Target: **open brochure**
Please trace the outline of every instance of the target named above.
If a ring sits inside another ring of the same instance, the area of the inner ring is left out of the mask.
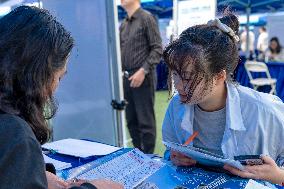
[[[85,180],[102,179],[100,178],[109,179],[123,184],[125,189],[139,188],[146,183],[142,182],[166,165],[160,161],[153,160],[149,157],[137,149],[134,149],[130,151],[111,158],[103,159],[103,161],[97,160],[73,169],[69,170],[65,173],[65,179],[69,179],[76,178]]]
[[[232,159],[227,159],[222,156],[208,152],[202,149],[197,148],[190,146],[184,146],[181,144],[170,142],[163,142],[166,147],[173,150],[181,153],[185,155],[190,157],[195,160],[201,164],[208,166],[221,167],[223,167],[224,164],[227,164],[232,166],[241,170],[244,170],[244,168],[242,164],[238,161],[236,161]]]
[[[204,170],[198,167],[176,167],[166,161],[156,159],[156,161],[137,149],[121,149],[109,155],[97,159],[91,162],[72,169],[64,170],[61,173],[62,178],[67,180],[75,178],[87,180],[98,179],[100,178],[109,179],[123,184],[125,189],[197,189],[201,188],[214,189],[224,188],[233,189],[247,189],[246,185],[249,183],[250,189],[257,187],[256,188],[263,186],[262,183],[259,183],[236,177],[220,172],[215,172]]]

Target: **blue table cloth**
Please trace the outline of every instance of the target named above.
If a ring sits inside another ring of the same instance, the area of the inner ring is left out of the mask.
[[[284,101],[284,63],[274,62],[269,62],[265,64],[267,64],[271,77],[277,79],[276,88],[277,96],[282,99],[283,103]],[[235,73],[235,80],[241,84],[239,85],[246,86],[252,88],[253,88],[249,81],[249,78],[247,74],[245,69],[244,64],[245,61],[242,60],[237,67]],[[261,89],[260,87],[259,91],[265,92],[269,92],[270,91],[270,87],[264,87]],[[255,77],[257,77],[265,75],[266,74],[256,73],[252,75]]]
[[[156,90],[167,90],[168,88],[167,84],[168,72],[168,68],[166,64],[165,64],[163,60],[156,66],[157,79]]]
[[[224,173],[220,172],[213,172],[204,168],[192,167],[174,167],[171,163],[167,163],[168,166],[163,167],[155,173],[149,177],[143,182],[154,184],[160,188],[173,188],[172,186],[183,186],[180,188],[192,188],[196,189],[202,186],[206,186],[213,189],[225,188],[232,189],[244,189],[248,181],[248,180],[237,177],[233,177]],[[125,148],[106,156],[85,158],[79,158],[58,154],[48,154],[48,156],[53,158],[59,160],[67,162],[72,163],[72,167],[76,167],[89,162],[95,160],[96,164],[92,164],[98,166],[122,154],[126,153],[132,149],[129,148]],[[65,179],[69,177],[73,172],[71,172],[68,169],[58,172],[61,177]],[[273,185],[269,184],[273,188],[282,188],[279,186]],[[258,181],[262,183],[264,182]]]
[[[187,188],[197,188],[205,183],[209,188],[215,189],[220,188],[236,189],[245,188],[239,186],[245,186],[248,180],[237,177],[233,177],[224,173],[219,173],[211,170],[206,167],[197,167],[187,168],[183,167],[173,168],[174,167],[169,161],[166,166],[165,166],[145,180],[150,183],[159,183],[160,186],[165,185],[165,186],[159,188],[172,188],[168,184],[175,186],[177,184]],[[91,164],[98,166],[119,156],[132,150],[134,148],[121,148],[121,149],[108,155],[104,156],[93,156],[86,158],[81,158],[60,154],[53,151],[49,151],[48,156],[54,159],[69,163],[71,163],[72,167],[61,171],[57,171],[58,176],[66,179],[70,173],[71,169],[94,161],[95,163]],[[273,188],[282,188],[281,186],[273,185],[266,183]],[[155,155],[148,154],[149,157],[153,159],[158,159]],[[216,187],[211,187],[213,185]]]

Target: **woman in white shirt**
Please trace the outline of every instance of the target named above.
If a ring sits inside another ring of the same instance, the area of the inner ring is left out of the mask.
[[[178,92],[171,101],[164,119],[162,131],[164,141],[184,144],[194,132],[198,134],[190,145],[229,158],[240,155],[266,154],[270,156],[262,156],[263,165],[245,166],[245,172],[226,165],[223,168],[234,174],[244,178],[248,178],[264,180],[281,185],[284,181],[284,171],[279,166],[284,166],[284,146],[282,142],[284,135],[284,105],[278,97],[272,95],[261,93],[251,89],[232,83],[231,76],[237,66],[239,59],[238,48],[237,48],[239,40],[238,35],[239,23],[237,18],[234,14],[230,14],[220,19],[216,19],[208,22],[208,24],[194,26],[187,29],[174,41],[166,48],[163,54],[165,62],[169,67],[173,76],[174,84]],[[168,149],[166,155],[168,154],[171,161],[178,166],[194,166],[197,162],[195,160],[182,154]]]

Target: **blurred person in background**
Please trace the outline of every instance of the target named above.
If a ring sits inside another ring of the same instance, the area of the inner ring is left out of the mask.
[[[259,28],[259,34],[260,32],[257,43],[258,57],[260,60],[264,60],[265,56],[265,53],[268,47],[268,34],[265,27],[263,26]]]
[[[254,49],[255,36],[253,32],[251,31],[249,31],[249,47],[250,59],[253,59],[254,52],[255,48]],[[242,32],[240,36],[241,44],[241,50],[244,52],[246,52],[247,46],[247,29],[245,28],[243,32]]]
[[[272,37],[269,44],[269,48],[266,53],[266,60],[268,61],[283,62],[284,64],[284,51],[280,43],[278,38],[276,37]]]
[[[120,40],[122,64],[122,68],[125,74],[124,81],[123,80],[125,98],[128,102],[126,109],[126,116],[128,129],[134,146],[145,153],[153,153],[154,151],[156,136],[156,124],[154,110],[155,80],[155,65],[159,63],[162,53],[162,44],[157,22],[153,16],[148,12],[142,9],[139,0],[121,0],[121,5],[127,13],[127,17],[123,21],[120,27]]]

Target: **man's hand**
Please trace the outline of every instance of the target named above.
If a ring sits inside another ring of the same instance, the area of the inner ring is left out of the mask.
[[[55,175],[47,171],[46,170],[46,174],[48,185],[48,189],[65,189],[68,185],[68,183],[63,180]]]
[[[135,88],[140,87],[143,82],[145,78],[145,73],[144,68],[141,68],[133,74],[129,79],[130,82],[131,80],[130,87],[131,87]]]
[[[196,160],[193,159],[180,153],[175,151],[171,151],[170,154],[170,158],[174,165],[179,166],[193,166],[197,163]]]
[[[224,166],[224,169],[232,173],[233,174],[243,178],[246,178],[259,180],[263,180],[276,184],[282,184],[284,181],[284,170],[280,169],[277,165],[273,159],[268,156],[263,156],[262,159],[264,163],[263,165],[255,165],[249,166],[251,165],[245,166],[245,171],[242,171],[231,166],[227,165]]]

